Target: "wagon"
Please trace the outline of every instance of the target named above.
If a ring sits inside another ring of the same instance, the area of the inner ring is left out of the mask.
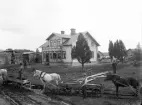
[[[56,90],[57,94],[59,92],[62,94],[71,95],[83,95],[83,97],[90,96],[95,96],[100,97],[102,92],[103,86],[104,85],[98,84],[89,84],[89,83],[83,86],[81,83],[77,82],[70,82],[66,83],[60,84],[58,91],[58,92]]]
[[[72,95],[82,95],[85,99],[85,97],[90,96],[100,97],[103,92],[104,88],[103,84],[99,84],[89,83],[92,81],[96,79],[96,78],[105,77],[105,74],[109,73],[107,72],[102,72],[104,73],[100,73],[93,75],[83,78],[69,82],[66,82],[60,83],[58,87],[52,89],[48,88],[49,92],[51,92],[53,94],[57,94]]]

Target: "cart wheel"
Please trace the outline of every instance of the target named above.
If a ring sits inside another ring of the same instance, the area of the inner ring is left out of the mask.
[[[95,94],[95,97],[101,97],[101,91],[98,89],[94,89],[92,93]]]

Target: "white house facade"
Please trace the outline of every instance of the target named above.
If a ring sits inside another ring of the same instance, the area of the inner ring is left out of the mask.
[[[69,35],[65,34],[64,30],[63,32],[62,30],[60,34],[58,33],[53,33],[47,38],[45,43],[39,47],[42,48],[42,63],[49,62],[51,63],[49,64],[65,64],[75,66],[80,65],[76,59],[74,60],[72,60],[71,53],[72,47],[76,45],[77,37],[78,39],[79,34],[82,34],[85,38],[87,41],[91,51],[92,51],[92,57],[90,61],[92,62],[89,64],[93,64],[97,62],[97,56],[99,43],[91,36],[89,32],[84,32],[76,33],[76,30],[75,29],[71,29],[71,33]]]

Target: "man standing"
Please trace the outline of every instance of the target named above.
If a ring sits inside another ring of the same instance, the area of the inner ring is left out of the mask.
[[[115,74],[116,73],[117,63],[116,59],[113,55],[112,63],[113,73]]]
[[[22,73],[24,68],[22,63],[20,63],[19,75],[19,79],[22,80]]]

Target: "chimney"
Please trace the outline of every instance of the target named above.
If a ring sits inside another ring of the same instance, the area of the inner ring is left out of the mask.
[[[71,35],[75,35],[76,33],[76,29],[72,28],[71,29]]]
[[[61,34],[65,34],[65,31],[61,31]]]

